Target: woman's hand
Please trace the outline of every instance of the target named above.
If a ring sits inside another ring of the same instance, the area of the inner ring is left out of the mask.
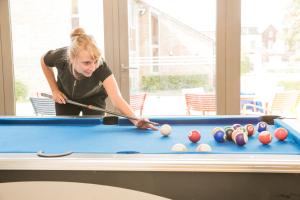
[[[66,100],[67,98],[61,91],[57,90],[53,91],[52,92],[53,100],[58,103],[61,104],[66,104]]]
[[[134,122],[135,126],[140,129],[151,129],[155,131],[159,130],[158,129],[158,128],[153,125],[149,123],[146,123],[150,121],[146,118],[142,118]]]

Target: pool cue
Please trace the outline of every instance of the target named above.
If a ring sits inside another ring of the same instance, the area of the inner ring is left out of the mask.
[[[122,114],[111,111],[98,107],[92,105],[88,105],[77,102],[72,100],[66,99],[65,101],[70,104],[76,105],[82,107],[87,108],[92,110],[101,111],[115,116],[122,117],[133,120],[139,120],[138,118],[124,115]],[[41,96],[46,97],[52,99],[53,99],[53,96],[45,93],[41,93]],[[157,126],[160,124],[155,122],[149,121],[144,121],[147,123],[151,124],[155,126]]]

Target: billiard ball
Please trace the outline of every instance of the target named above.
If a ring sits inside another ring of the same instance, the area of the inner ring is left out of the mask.
[[[272,136],[270,132],[268,131],[264,131],[260,132],[258,137],[259,141],[263,144],[269,144],[272,140]]]
[[[211,133],[213,134],[220,130],[224,130],[220,127],[215,127],[212,131]]]
[[[257,130],[258,132],[267,131],[267,126],[268,126],[266,122],[259,122],[257,125]]]
[[[287,138],[288,134],[288,131],[284,128],[280,127],[282,128],[277,128],[274,133],[275,136],[278,140],[283,141]]]
[[[237,134],[235,136],[234,141],[237,145],[241,146],[245,145],[248,141],[248,137],[247,134],[242,131],[237,131]]]
[[[201,135],[199,131],[195,130],[194,130],[190,131],[190,132],[188,136],[189,140],[194,143],[196,143],[201,139]]]
[[[226,134],[226,138],[227,140],[232,141],[232,134],[234,130],[231,126],[227,126],[229,127],[225,127],[224,130]]]
[[[217,130],[219,131],[215,132],[213,136],[214,136],[214,138],[217,142],[222,143],[226,141],[226,134],[224,130],[223,129],[221,130]]]
[[[254,134],[255,130],[254,126],[251,124],[247,124],[245,127],[246,130],[249,137],[250,137]]]
[[[207,152],[212,151],[212,149],[210,145],[206,144],[199,144],[196,149],[196,151],[203,152]]]
[[[171,149],[172,151],[179,152],[183,152],[187,151],[187,148],[184,144],[178,143],[174,145],[173,145]]]
[[[237,128],[243,126],[240,124],[233,124],[232,126],[234,130],[237,129]]]
[[[168,124],[163,124],[160,128],[160,132],[163,136],[167,136],[171,134],[172,130],[172,127]]]
[[[243,132],[242,130],[234,130],[231,136],[232,137],[232,141],[234,141],[235,143],[235,138],[238,133]]]
[[[245,127],[242,126],[237,128],[234,130],[240,131],[246,134],[247,135],[248,135],[247,131]]]

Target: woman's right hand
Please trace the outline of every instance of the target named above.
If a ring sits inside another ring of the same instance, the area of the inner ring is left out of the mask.
[[[61,104],[66,104],[66,102],[67,96],[66,98],[65,94],[58,90],[54,91],[52,91],[53,100],[58,103]]]

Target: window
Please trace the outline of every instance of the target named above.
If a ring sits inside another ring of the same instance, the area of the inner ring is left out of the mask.
[[[255,100],[257,105],[261,106],[265,114],[276,114],[286,116],[295,116],[297,112],[297,105],[299,102],[299,98],[295,98],[290,101],[281,99],[283,108],[279,109],[274,108],[275,101],[280,101],[275,97],[285,92],[290,95],[292,92],[299,93],[300,89],[300,83],[299,79],[300,75],[300,63],[299,38],[300,34],[299,29],[299,19],[300,5],[299,1],[265,0],[242,0],[242,30],[253,29],[258,30],[249,32],[242,31],[241,40],[242,57],[241,66],[241,96],[251,96]],[[248,112],[253,110],[249,109]]]
[[[190,93],[215,94],[215,46],[216,6],[216,2],[210,0],[200,1],[186,0],[162,0],[158,1],[148,0],[143,0],[139,1],[129,0],[128,3],[129,16],[128,23],[128,29],[130,33],[129,42],[131,44],[133,29],[136,40],[135,46],[129,45],[130,83],[130,94],[147,93],[143,114],[148,115],[186,115],[186,109],[185,94]],[[202,114],[202,112],[195,112],[192,114]],[[132,11],[136,8],[136,12]],[[138,25],[133,27],[134,24]]]
[[[36,93],[41,91],[48,92],[50,91],[48,84],[44,76],[40,66],[40,58],[49,50],[69,45],[70,38],[69,37],[72,29],[79,26],[84,28],[88,34],[93,35],[104,53],[103,14],[103,1],[96,0],[92,0],[88,3],[82,0],[62,1],[58,0],[40,1],[32,0],[26,1],[10,0],[10,6],[12,33],[12,39],[16,95],[17,104],[16,114],[26,116],[34,115],[33,109],[29,101],[29,96],[36,96]]]
[[[78,7],[78,0],[72,0],[72,20],[71,18],[72,27],[73,29],[79,26],[79,22]]]

